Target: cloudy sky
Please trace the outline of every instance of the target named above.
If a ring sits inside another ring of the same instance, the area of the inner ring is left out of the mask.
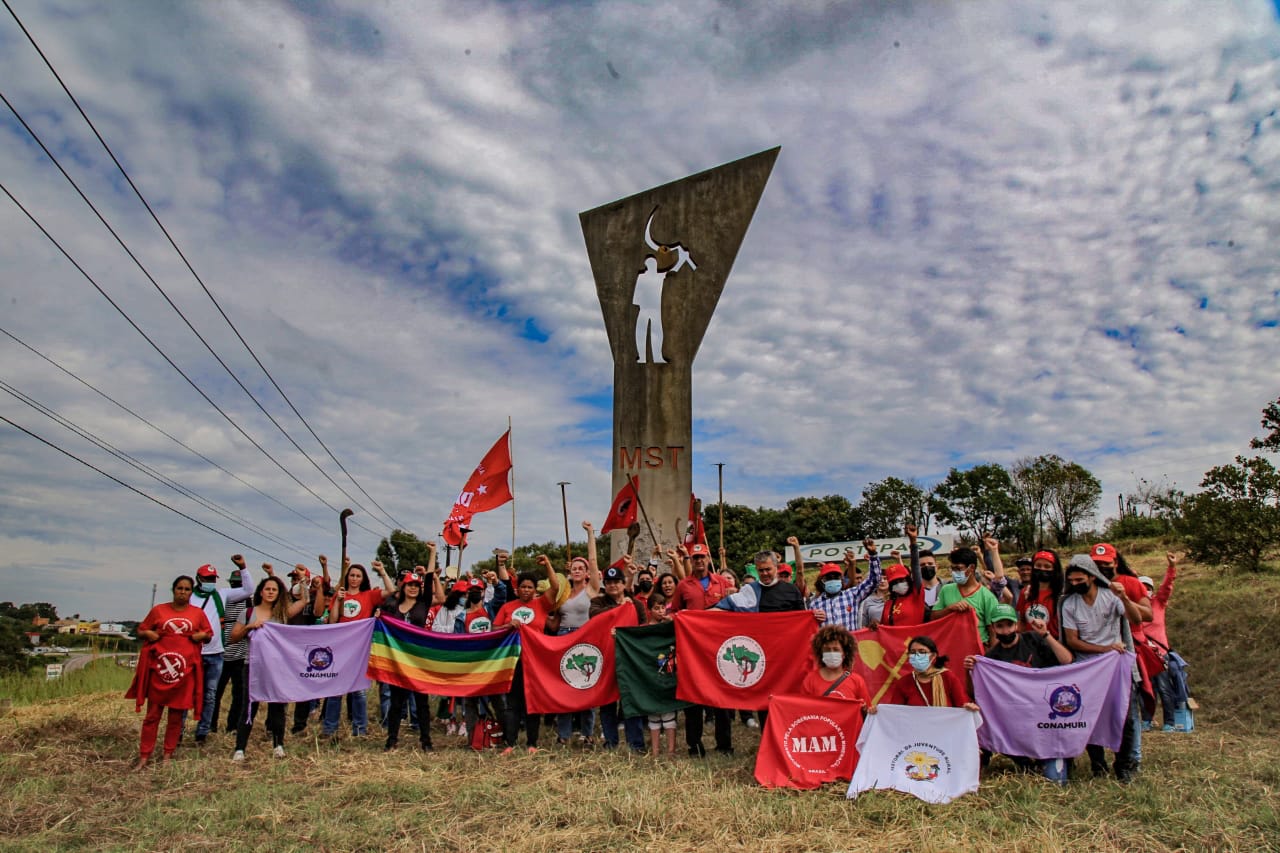
[[[778,144],[783,148],[695,364],[695,491],[713,501],[716,462],[722,462],[730,502],[778,506],[796,494],[847,494],[891,474],[933,484],[952,467],[1058,452],[1102,477],[1106,508],[1140,476],[1194,486],[1205,469],[1243,451],[1276,387],[1280,315],[1275,246],[1280,244],[1280,27],[1270,2],[1075,3],[403,2],[194,3],[8,0],[112,148],[196,271],[321,438],[394,521],[433,535],[471,469],[513,418],[520,542],[562,537],[558,481],[568,481],[570,520],[602,519],[610,499],[611,361],[576,214],[609,201]],[[272,541],[179,496],[3,391],[0,415],[286,564],[338,549],[333,506],[353,505],[272,425],[193,336],[8,109],[0,110],[0,182],[199,387],[318,497],[307,492],[240,435],[145,342],[9,199],[0,195],[0,326],[239,477],[209,465],[0,334],[0,381],[286,543]],[[54,601],[62,612],[140,619],[156,583],[244,549],[155,505],[0,421],[0,599]],[[12,17],[0,12],[0,90],[192,323],[302,447],[363,504],[351,551],[366,559],[388,526],[289,411],[144,209]],[[510,541],[506,510],[477,518],[472,554]]]

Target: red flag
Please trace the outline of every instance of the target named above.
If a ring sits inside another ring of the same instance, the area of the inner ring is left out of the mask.
[[[464,545],[466,540],[466,530],[474,514],[494,509],[514,499],[508,485],[508,476],[512,466],[509,441],[510,429],[491,448],[473,472],[459,496],[449,516],[444,522],[442,536],[448,544],[455,546]]]
[[[984,650],[978,631],[977,613],[971,609],[939,616],[928,623],[917,625],[880,625],[874,629],[864,629],[854,632],[858,653],[852,671],[865,679],[872,697],[872,704],[878,703],[895,679],[907,671],[907,645],[914,636],[930,636],[938,646],[938,655],[949,657],[948,670],[963,674],[963,658],[968,655],[982,656]]]
[[[754,773],[756,779],[764,787],[816,788],[825,783],[851,779],[858,757],[856,744],[863,722],[861,702],[806,695],[775,695],[770,700],[768,717],[760,742]]]
[[[638,476],[632,476],[617,494],[609,511],[609,515],[600,529],[601,534],[616,530],[625,530],[637,521],[638,501]]]
[[[702,516],[698,508],[698,503],[695,495],[691,494],[688,517],[688,525],[685,532],[684,543],[687,546],[698,544],[708,545],[707,538]]]
[[[675,616],[676,644],[679,666],[677,681],[677,699],[720,708],[751,710],[765,710],[772,694],[799,692],[800,684],[812,665],[807,652],[798,662],[795,649],[806,649],[819,626],[810,611],[797,611],[770,613],[734,613],[717,610],[694,611],[682,610]]]
[[[636,609],[628,599],[624,604],[592,618],[578,631],[563,636],[550,636],[523,625],[519,626],[522,642],[521,661],[523,669],[527,709],[529,713],[568,713],[597,707],[618,701],[619,693],[615,676],[614,628],[636,626],[637,620]]]

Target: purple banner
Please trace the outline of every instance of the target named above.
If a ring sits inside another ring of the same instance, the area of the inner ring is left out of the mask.
[[[1119,747],[1128,710],[1135,655],[1131,653],[1107,653],[1063,666],[1035,669],[979,657],[972,672],[975,698],[986,724],[977,733],[982,748],[1007,755],[1038,759],[1073,758],[1081,754],[1087,744],[1097,744],[1113,750]]]
[[[269,623],[251,633],[249,645],[249,697],[251,701],[300,702],[340,695],[369,688],[367,674],[375,619],[362,619],[333,625],[291,626]]]

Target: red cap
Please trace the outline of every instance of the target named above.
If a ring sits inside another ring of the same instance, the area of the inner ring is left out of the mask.
[[[708,547],[702,543],[695,543],[689,547],[689,553],[690,557],[697,556],[705,556],[710,557],[710,552]]]
[[[1048,551],[1040,551],[1035,553],[1033,560],[1042,560],[1050,563],[1054,563],[1054,555]]]
[[[900,563],[888,566],[885,570],[884,575],[886,580],[891,582],[908,577],[909,572],[906,566]]]
[[[469,582],[465,579],[459,579],[453,583],[450,589],[451,592],[467,592],[470,588]]]
[[[406,573],[402,579],[402,585],[414,583],[421,585],[423,581],[421,577],[413,573]]]
[[[1116,562],[1118,557],[1116,549],[1111,545],[1107,543],[1100,543],[1095,545],[1091,548],[1090,555],[1095,561],[1099,560],[1110,563]]]
[[[217,578],[217,570],[212,565],[206,564],[198,568],[196,573],[198,578]]]
[[[469,587],[473,589],[476,588],[483,588],[485,585],[481,579],[477,577],[471,577],[469,581]]]
[[[792,566],[787,563],[783,563],[778,566],[777,572],[780,576],[785,575],[792,575],[794,571]]]
[[[818,577],[820,578],[832,575],[843,576],[843,569],[840,564],[828,562],[823,564],[820,568]]]

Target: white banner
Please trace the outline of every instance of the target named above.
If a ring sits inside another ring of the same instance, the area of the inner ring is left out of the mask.
[[[862,541],[855,542],[837,542],[807,545],[801,545],[801,553],[806,563],[841,562],[847,549],[852,549],[858,560],[866,560],[867,556]],[[953,548],[954,534],[938,534],[933,536],[922,535],[917,538],[917,544],[920,551],[929,550],[939,556],[948,554]],[[875,540],[879,554],[883,560],[894,550],[899,550],[905,563],[909,553],[909,544],[906,536]],[[787,553],[784,558],[790,559],[793,554]]]
[[[931,803],[943,804],[979,788],[979,753],[977,729],[983,722],[977,713],[960,708],[920,707],[881,704],[866,719],[857,742],[860,757],[847,793],[849,800],[870,789],[899,790]]]

